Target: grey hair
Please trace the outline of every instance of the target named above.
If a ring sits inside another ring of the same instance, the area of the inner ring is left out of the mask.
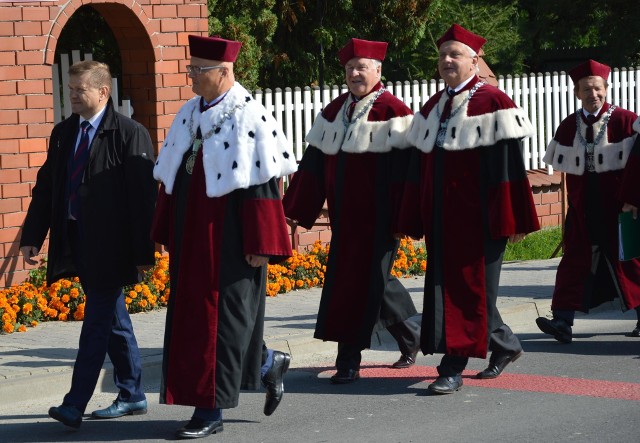
[[[467,45],[463,43],[462,43],[468,50],[470,58],[471,57],[477,57],[479,58],[478,54],[472,48]],[[479,73],[480,69],[479,68],[479,64],[476,64],[476,73]]]

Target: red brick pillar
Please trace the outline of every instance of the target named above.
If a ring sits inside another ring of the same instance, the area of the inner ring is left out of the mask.
[[[123,93],[131,98],[135,113],[134,117],[149,129],[152,139],[159,148],[179,106],[193,96],[186,72],[188,39],[188,33],[206,35],[208,28],[208,12],[205,0],[153,0],[135,1],[113,0],[39,1],[25,0],[15,3],[0,1],[0,287],[20,283],[27,277],[29,268],[19,255],[18,245],[22,226],[37,172],[46,157],[48,138],[53,127],[52,67],[58,38],[68,20],[79,7],[89,4],[103,15],[118,41],[121,52],[123,71]]]

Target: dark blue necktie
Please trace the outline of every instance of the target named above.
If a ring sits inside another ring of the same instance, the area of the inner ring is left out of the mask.
[[[89,156],[89,129],[91,128],[91,124],[86,120],[81,123],[81,134],[80,141],[70,162],[69,191],[69,202],[70,214],[77,219],[79,218],[79,212],[78,189],[83,180],[84,172]]]
[[[586,140],[589,144],[594,142],[594,135],[593,124],[597,121],[597,117],[592,114],[590,114],[586,117],[588,124],[586,131]]]

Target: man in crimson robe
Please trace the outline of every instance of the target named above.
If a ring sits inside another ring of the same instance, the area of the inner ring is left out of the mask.
[[[257,389],[261,381],[268,388],[264,413],[270,415],[283,397],[282,376],[289,366],[290,356],[282,352],[267,350],[263,340],[267,263],[284,260],[292,254],[277,182],[278,178],[294,172],[296,165],[291,148],[271,114],[235,80],[233,68],[241,43],[225,39],[189,35],[191,63],[187,68],[196,95],[179,110],[159,154],[153,175],[162,182],[152,232],[153,239],[167,247],[170,254],[171,293],[166,322],[161,403],[195,406],[191,421],[175,433],[178,438],[200,438],[223,430],[221,409],[237,407],[240,389]]]
[[[412,112],[403,102],[386,90],[380,82],[382,61],[386,56],[387,43],[352,38],[339,52],[340,63],[345,67],[346,81],[349,90],[328,104],[316,119],[306,138],[308,144],[298,169],[283,199],[285,215],[303,227],[312,228],[326,199],[332,234],[331,245],[314,338],[338,342],[337,371],[331,378],[332,383],[340,384],[351,383],[359,378],[362,351],[370,346],[372,332],[386,328],[398,343],[402,355],[393,368],[405,368],[414,364],[419,347],[419,325],[409,319],[417,312],[408,292],[398,280],[390,275],[398,245],[391,228],[392,215],[401,189],[399,185],[406,166],[405,135],[412,118]]]
[[[523,351],[518,338],[502,320],[496,306],[502,258],[508,240],[517,241],[525,234],[540,229],[521,152],[521,139],[533,134],[533,129],[524,111],[516,106],[508,96],[498,89],[481,81],[477,75],[478,52],[487,40],[455,24],[437,42],[439,50],[438,71],[448,87],[430,98],[415,116],[407,140],[417,148],[413,153],[397,224],[398,231],[416,238],[425,236],[428,253],[428,265],[425,286],[421,338],[421,346],[424,353],[444,353],[435,382],[429,385],[428,390],[436,394],[449,394],[459,389],[463,383],[461,375],[470,357],[485,358],[489,348],[492,352],[488,367],[476,376],[480,378],[495,378],[501,374],[506,365],[520,357]]]
[[[618,213],[636,209],[639,203],[637,187],[640,170],[637,154],[630,156],[637,134],[632,127],[637,118],[636,114],[606,102],[610,67],[593,60],[589,60],[568,71],[574,83],[574,94],[582,103],[582,107],[562,121],[547,149],[544,161],[566,174],[568,206],[563,242],[564,253],[558,268],[552,302],[552,319],[541,317],[535,320],[540,329],[562,343],[571,343],[575,311],[584,312],[616,297],[621,298],[623,309],[635,309],[640,319],[640,260],[619,261]],[[639,327],[630,334],[640,336]],[[620,186],[624,176],[626,185]]]

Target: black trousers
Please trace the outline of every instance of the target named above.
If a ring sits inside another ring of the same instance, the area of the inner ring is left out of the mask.
[[[496,355],[506,353],[515,354],[521,351],[522,347],[517,337],[506,324],[505,324],[490,333],[489,350]],[[447,377],[461,374],[466,367],[469,358],[467,357],[445,354],[441,360],[440,364],[437,368],[439,375]]]
[[[420,325],[409,319],[388,326],[387,329],[396,341],[399,349],[404,354],[410,354],[418,351],[420,347]],[[339,370],[347,370],[351,369],[358,370],[360,367],[362,357],[361,353],[365,348],[359,345],[338,342],[338,354],[336,360],[336,368]]]
[[[488,349],[497,355],[506,353],[513,354],[520,352],[522,347],[517,337],[503,321],[497,308],[497,301],[499,282],[503,256],[506,245],[507,239],[495,240],[485,239],[485,286],[487,301],[487,321],[489,326],[495,328],[489,334],[489,340]],[[450,376],[459,375],[465,368],[468,362],[468,357],[445,354],[442,359],[437,369],[440,376]]]

